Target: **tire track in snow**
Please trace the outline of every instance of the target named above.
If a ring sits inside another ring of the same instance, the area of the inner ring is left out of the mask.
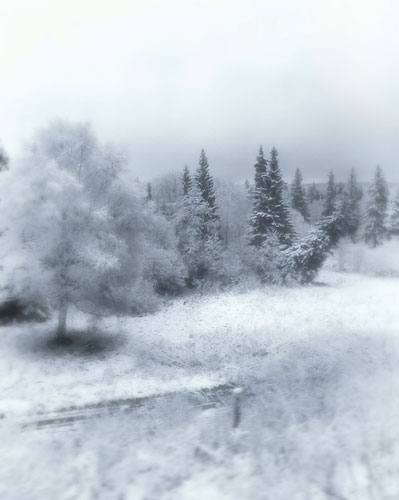
[[[127,413],[135,411],[142,407],[161,401],[172,400],[178,398],[185,398],[191,402],[193,407],[200,407],[204,409],[212,408],[219,404],[225,405],[228,398],[234,395],[236,387],[232,384],[222,384],[209,388],[200,389],[193,391],[185,391],[173,392],[149,396],[127,398],[111,400],[75,407],[64,408],[57,411],[38,414],[28,420],[19,422],[18,427],[22,430],[34,430],[56,428],[70,428],[77,423],[104,416],[114,415],[122,412]],[[3,422],[8,419],[6,417]]]

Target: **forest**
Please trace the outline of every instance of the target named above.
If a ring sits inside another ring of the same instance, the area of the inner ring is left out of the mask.
[[[395,462],[398,451],[397,340],[399,277],[399,194],[378,165],[370,182],[358,182],[354,168],[343,182],[335,180],[334,171],[326,172],[326,183],[313,182],[296,169],[294,179],[284,179],[277,149],[272,144],[254,151],[254,161],[242,170],[252,174],[241,182],[214,177],[211,159],[202,148],[197,165],[180,167],[168,174],[145,180],[138,179],[124,147],[100,143],[89,124],[58,121],[39,129],[17,157],[9,158],[5,145],[0,150],[0,243],[1,247],[0,344],[0,456],[6,457],[0,469],[0,497],[15,500],[23,498],[135,500],[208,499],[301,500],[392,500],[399,492]]]
[[[100,144],[89,125],[57,121],[38,131],[15,165],[10,165],[6,151],[1,149],[1,237],[3,249],[2,293],[5,300],[19,302],[22,315],[24,309],[46,317],[52,311],[58,311],[57,335],[61,342],[67,338],[67,315],[70,307],[101,317],[109,315],[141,315],[156,310],[164,296],[172,297],[198,290],[222,290],[250,282],[254,284],[304,285],[312,282],[328,256],[341,240],[364,241],[371,247],[377,247],[385,241],[399,236],[399,191],[391,201],[388,184],[379,165],[365,193],[362,185],[357,182],[355,170],[349,171],[347,183],[335,182],[333,171],[329,172],[326,184],[305,183],[298,168],[291,183],[284,182],[275,146],[268,156],[260,146],[253,169],[253,178],[240,184],[214,178],[205,151],[201,150],[198,165],[190,171],[186,165],[181,171],[143,183],[129,173],[126,156],[120,147]],[[3,302],[3,315],[7,318],[7,304]]]

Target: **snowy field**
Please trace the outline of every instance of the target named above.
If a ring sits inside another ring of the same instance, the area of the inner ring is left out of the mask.
[[[386,500],[399,498],[399,430],[398,362],[399,358],[399,279],[324,271],[314,285],[302,288],[268,288],[175,300],[153,315],[129,319],[110,318],[97,323],[76,314],[71,326],[82,340],[62,351],[50,341],[54,323],[2,326],[0,350],[1,424],[1,448],[0,497],[10,499],[116,499],[120,500],[191,499],[256,499],[284,500],[309,499]],[[184,394],[155,402],[128,414],[111,414],[66,428],[21,430],[19,423],[34,421],[38,414],[115,399],[148,396],[180,391]],[[193,391],[230,382],[244,388],[241,395],[231,396],[206,412],[193,404],[183,391]],[[233,429],[234,410],[239,405],[241,415],[240,424]]]

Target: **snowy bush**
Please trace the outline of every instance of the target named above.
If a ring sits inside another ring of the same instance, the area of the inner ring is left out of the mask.
[[[154,284],[155,291],[160,294],[170,294],[174,295],[180,293],[183,289],[185,285],[186,271],[185,267],[180,258],[173,249],[156,248],[151,250],[148,260],[148,268],[145,274],[150,282]]]
[[[309,283],[314,280],[330,253],[337,244],[344,233],[343,220],[337,215],[329,217],[324,217],[315,229],[306,236],[297,240],[291,247],[283,251],[283,254],[279,264],[282,278],[285,283],[299,283],[304,284]]]
[[[265,241],[259,247],[249,246],[243,254],[243,261],[248,271],[259,279],[260,283],[267,284],[280,284],[282,281],[282,276],[280,267],[282,255],[282,247],[277,236],[271,233]]]
[[[144,233],[145,242],[144,247],[144,275],[147,280],[154,285],[155,291],[160,294],[176,294],[181,292],[185,285],[185,280],[187,276],[187,271],[177,247],[173,223],[167,219],[164,215],[156,212],[154,206],[146,206],[143,211]]]
[[[279,269],[282,275],[282,278],[285,283],[309,283],[314,279],[325,261],[331,248],[331,242],[330,238],[326,232],[320,229],[315,229],[306,237],[301,239],[297,242],[289,249],[285,251],[279,264]]]

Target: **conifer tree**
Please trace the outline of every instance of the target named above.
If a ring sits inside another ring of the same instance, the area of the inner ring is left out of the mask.
[[[270,230],[271,218],[269,208],[269,195],[268,190],[269,182],[267,168],[267,161],[264,156],[263,148],[260,146],[259,152],[254,166],[255,170],[254,186],[252,194],[253,206],[253,211],[250,223],[251,223],[252,233],[251,243],[256,246],[260,246],[265,242],[267,234]]]
[[[340,214],[345,222],[346,233],[354,242],[360,225],[361,220],[360,205],[360,201],[363,195],[362,191],[357,182],[355,170],[351,169],[349,180],[343,192],[340,210]]]
[[[215,240],[219,238],[219,218],[216,209],[216,198],[214,188],[214,182],[209,170],[209,164],[204,150],[202,149],[199,161],[199,166],[195,178],[196,183],[197,203],[198,207],[201,207],[200,213],[202,237],[204,241],[207,240]]]
[[[388,199],[389,195],[388,188],[384,175],[380,166],[377,166],[374,178],[369,190],[369,198],[367,206],[367,210],[365,231],[364,235],[365,241],[373,247],[378,246],[388,236],[387,225],[387,217]]]
[[[301,172],[298,168],[295,173],[295,176],[291,186],[291,204],[293,208],[300,212],[304,219],[308,222],[310,221],[310,217],[308,205],[306,197],[306,193],[302,183],[303,178]]]
[[[214,184],[213,179],[209,171],[209,164],[204,150],[202,149],[200,156],[199,162],[199,166],[197,170],[195,178],[196,184],[203,201],[207,203],[215,218],[216,216],[215,210],[216,208],[216,199],[214,189]]]
[[[192,182],[188,167],[185,165],[182,176],[181,180],[182,184],[183,194],[185,196],[187,196],[190,191],[192,186]]]
[[[216,200],[213,179],[209,171],[209,164],[203,149],[199,161],[199,165],[193,183],[187,166],[185,166],[181,179],[183,195],[178,205],[177,214],[175,221],[179,246],[189,272],[189,281],[192,285],[195,280],[203,279],[209,275],[212,267],[216,262],[220,248],[219,219],[216,209]]]
[[[330,170],[329,176],[326,193],[326,196],[323,208],[322,215],[324,217],[330,217],[336,212],[337,208],[336,199],[337,195],[333,172]]]
[[[268,180],[268,203],[271,220],[270,226],[270,231],[276,234],[281,244],[289,245],[292,243],[294,232],[292,224],[290,220],[289,212],[284,202],[283,193],[284,185],[278,161],[278,152],[276,148],[273,148],[270,154],[269,170],[267,178]]]
[[[189,284],[194,285],[196,281],[216,277],[218,268],[218,261],[220,257],[221,247],[219,231],[220,227],[219,217],[216,210],[216,199],[213,179],[209,171],[209,164],[203,149],[199,161],[199,166],[196,173],[194,185],[190,185],[187,195],[183,196],[181,212],[177,219],[177,233],[182,254],[189,272]],[[185,182],[188,189],[188,177],[183,175],[183,192]]]
[[[399,236],[399,189],[393,202],[393,208],[392,213],[390,219],[390,235],[395,236]]]

